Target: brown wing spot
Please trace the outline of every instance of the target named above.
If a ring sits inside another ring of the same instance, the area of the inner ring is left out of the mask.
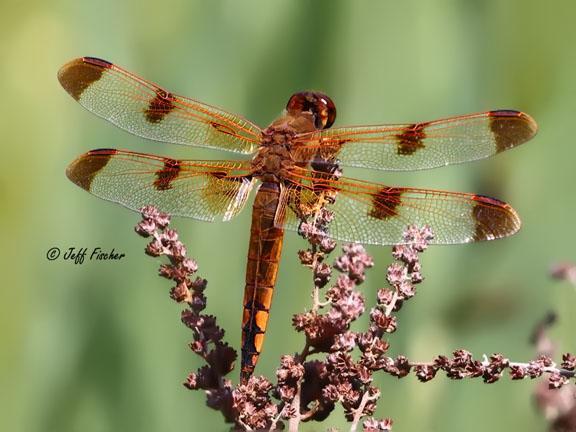
[[[373,196],[372,201],[372,207],[369,214],[372,217],[379,219],[384,220],[397,215],[396,208],[401,202],[401,196],[405,189],[401,188],[387,187],[383,187],[378,193]]]
[[[167,190],[172,188],[172,182],[177,178],[181,168],[179,160],[169,159],[168,158],[164,160],[164,167],[156,172],[155,174],[157,178],[154,182],[154,187],[158,190],[162,191]]]
[[[509,149],[525,142],[533,137],[537,131],[537,125],[533,119],[528,115],[522,112],[511,110],[496,110],[489,113],[490,128],[494,136],[496,149],[499,152]]]
[[[58,79],[62,86],[75,100],[79,100],[83,92],[94,82],[100,79],[104,71],[113,65],[105,60],[89,57],[85,57],[73,60],[62,67],[58,73]]]
[[[156,92],[156,96],[150,102],[148,107],[145,111],[145,116],[147,121],[151,123],[158,123],[168,114],[175,108],[175,105],[173,104],[174,96],[170,93],[162,89],[160,89]]]
[[[66,173],[67,177],[73,182],[84,189],[90,191],[91,184],[94,178],[107,164],[113,155],[117,154],[117,150],[113,149],[96,149],[98,150],[93,150],[81,156],[68,166]]]
[[[397,143],[397,153],[400,155],[411,155],[420,149],[425,147],[423,141],[426,137],[425,128],[428,123],[417,123],[406,127],[401,134],[396,135]]]
[[[495,239],[511,235],[519,230],[521,223],[519,217],[511,206],[500,200],[482,195],[476,195],[472,198],[476,203],[472,210],[472,215],[476,223],[476,226],[473,238],[474,241],[489,240]]]

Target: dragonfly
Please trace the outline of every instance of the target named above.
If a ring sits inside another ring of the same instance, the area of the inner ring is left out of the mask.
[[[279,268],[285,230],[298,231],[303,223],[313,221],[320,209],[328,209],[333,216],[329,229],[331,239],[366,244],[388,245],[398,243],[407,224],[430,225],[435,233],[434,244],[453,244],[498,239],[516,233],[522,224],[517,213],[508,203],[484,195],[407,187],[391,186],[334,175],[334,167],[357,167],[377,170],[398,171],[426,169],[481,159],[515,147],[531,139],[537,133],[537,124],[528,114],[513,110],[496,110],[417,123],[331,128],[336,118],[335,104],[326,94],[304,90],[291,96],[281,115],[264,129],[242,117],[192,99],[177,95],[110,62],[92,57],[81,57],[68,62],[58,71],[58,79],[65,90],[86,109],[134,135],[155,141],[227,151],[247,155],[246,160],[183,160],[119,149],[95,149],[81,155],[67,167],[67,176],[72,182],[96,196],[136,211],[146,205],[153,205],[170,214],[206,221],[230,221],[244,208],[253,189],[257,190],[253,203],[242,314],[241,381],[245,383],[254,371],[262,349]]]

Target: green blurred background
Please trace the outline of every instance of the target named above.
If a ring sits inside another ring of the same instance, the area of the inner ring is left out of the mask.
[[[86,55],[105,58],[177,92],[241,114],[263,126],[274,119],[294,90],[319,89],[332,96],[339,110],[337,125],[409,122],[498,108],[515,108],[531,113],[540,124],[540,134],[529,144],[486,161],[416,173],[346,172],[351,175],[381,182],[484,193],[511,202],[523,217],[523,230],[511,239],[483,244],[432,248],[423,259],[426,282],[400,315],[400,330],[391,338],[392,352],[422,361],[463,346],[477,355],[499,351],[516,360],[529,360],[534,353],[527,340],[533,325],[550,309],[561,316],[553,335],[563,351],[576,350],[573,338],[575,294],[573,290],[546,277],[551,262],[574,259],[575,163],[574,115],[576,111],[576,33],[573,20],[576,3],[566,0],[543,2],[521,0],[355,1],[184,1],[3,1],[0,7],[0,123],[2,142],[0,194],[2,228],[0,314],[0,431],[124,431],[227,430],[219,414],[205,407],[203,393],[186,391],[180,382],[202,363],[186,348],[191,335],[179,321],[180,308],[167,298],[168,284],[156,276],[157,263],[142,253],[145,242],[132,232],[138,215],[88,195],[65,178],[65,167],[75,156],[95,147],[116,147],[187,158],[227,158],[226,154],[144,142],[87,113],[61,89],[55,77],[59,67],[71,58]],[[412,377],[400,381],[388,376],[378,378],[383,393],[377,415],[394,417],[396,430],[544,431],[546,422],[535,412],[531,397],[535,382],[502,382],[488,386],[478,382],[454,382],[442,377],[424,385]],[[232,346],[239,347],[242,290],[250,217],[249,209],[232,222],[213,224],[181,219],[174,222],[208,282],[209,312],[217,315]],[[266,345],[257,372],[272,376],[280,355],[301,349],[303,339],[289,328],[291,315],[309,306],[310,275],[297,264],[296,252],[304,243],[297,235],[288,235]],[[127,255],[121,262],[50,262],[44,257],[51,246],[115,249]],[[377,263],[363,289],[370,300],[384,283],[390,248],[370,247]],[[305,431],[345,425],[340,411],[323,424],[305,424]]]

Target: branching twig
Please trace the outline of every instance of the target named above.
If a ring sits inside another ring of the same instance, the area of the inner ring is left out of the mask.
[[[186,250],[175,231],[168,229],[169,217],[152,207],[146,207],[142,209],[143,219],[135,229],[140,235],[153,238],[145,252],[153,256],[167,256],[169,263],[160,266],[160,275],[175,282],[170,294],[171,298],[187,307],[182,313],[182,320],[193,332],[192,348],[207,364],[189,375],[185,383],[186,388],[206,391],[208,407],[221,411],[226,421],[243,430],[272,430],[281,427],[281,422],[287,420],[290,432],[298,430],[301,422],[326,419],[338,403],[342,405],[352,431],[356,431],[361,420],[365,431],[391,430],[392,421],[388,419],[379,420],[372,418],[380,392],[372,383],[372,375],[379,371],[401,378],[413,371],[421,382],[430,381],[442,370],[450,379],[481,378],[488,384],[499,380],[507,370],[512,379],[534,378],[547,374],[549,388],[560,388],[576,375],[576,356],[566,353],[559,368],[548,355],[543,354],[531,362],[511,361],[501,354],[493,354],[480,360],[474,359],[471,353],[463,349],[455,351],[450,358],[441,355],[428,362],[414,362],[401,355],[394,359],[386,355],[389,348],[388,336],[397,330],[398,325],[395,313],[416,293],[416,286],[423,281],[419,256],[433,236],[429,228],[408,227],[401,243],[393,247],[393,256],[397,261],[388,267],[387,280],[391,287],[378,290],[376,302],[370,310],[370,325],[365,331],[350,332],[350,324],[364,313],[366,301],[358,289],[364,280],[366,270],[373,266],[373,261],[361,245],[343,245],[343,253],[330,265],[326,260],[337,244],[327,236],[332,214],[323,208],[313,217],[313,223],[301,223],[300,232],[311,243],[308,250],[299,252],[300,262],[313,271],[312,310],[293,316],[293,327],[305,335],[305,345],[298,355],[283,355],[277,372],[275,384],[263,377],[252,376],[246,384],[234,386],[225,376],[232,371],[237,353],[223,341],[224,331],[216,325],[216,318],[202,313],[206,305],[205,289],[208,283],[204,279],[191,277],[197,270],[196,262],[186,257]],[[359,356],[350,355],[356,349]]]

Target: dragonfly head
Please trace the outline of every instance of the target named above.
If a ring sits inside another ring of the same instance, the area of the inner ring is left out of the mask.
[[[336,109],[332,100],[326,95],[319,92],[305,91],[293,94],[287,104],[286,109],[290,115],[295,116],[301,113],[311,112],[314,118],[315,127],[318,129],[326,129],[332,126],[335,120],[336,114]]]

